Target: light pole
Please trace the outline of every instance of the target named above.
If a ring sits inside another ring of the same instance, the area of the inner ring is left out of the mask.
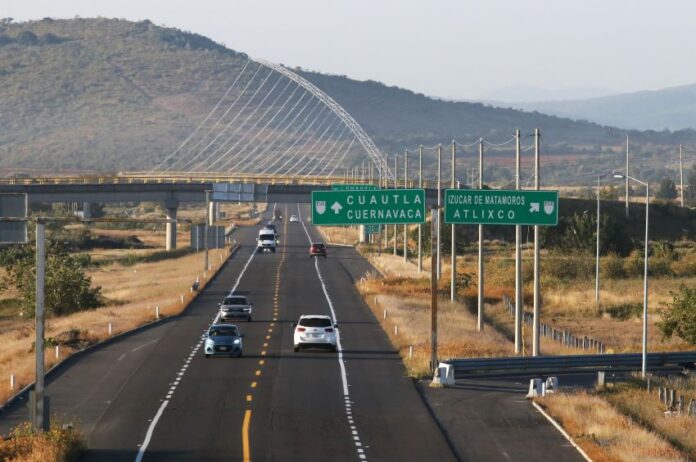
[[[647,340],[648,306],[648,255],[649,217],[649,201],[650,197],[649,182],[644,182],[633,177],[616,172],[612,172],[613,178],[631,180],[645,186],[646,190],[645,230],[644,263],[644,283],[643,306],[642,359],[641,376],[645,379],[647,372]]]
[[[608,175],[608,173],[597,175],[597,191],[596,195],[597,199],[597,206],[596,229],[596,252],[595,285],[595,301],[597,305],[599,305],[600,299],[600,208],[601,177],[602,178]]]

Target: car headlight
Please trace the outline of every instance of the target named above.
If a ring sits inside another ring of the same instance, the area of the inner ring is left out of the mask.
[[[241,340],[239,339],[235,339],[234,342],[234,344],[240,344],[241,342]]]

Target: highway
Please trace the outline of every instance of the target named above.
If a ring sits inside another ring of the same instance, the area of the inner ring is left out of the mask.
[[[353,248],[330,247],[327,259],[308,258],[309,241],[322,241],[316,228],[305,224],[309,206],[283,205],[285,219],[279,227],[281,245],[277,254],[254,254],[257,227],[241,228],[236,237],[241,246],[217,276],[181,316],[100,347],[63,367],[47,381],[47,393],[51,398],[51,406],[63,422],[72,422],[86,434],[89,448],[84,461],[204,461],[257,460],[304,461],[349,460],[438,461],[500,459],[500,445],[490,442],[504,439],[523,422],[538,426],[545,442],[543,455],[534,450],[540,460],[580,460],[564,439],[540,418],[528,418],[536,412],[526,403],[523,418],[511,423],[500,417],[502,399],[495,399],[493,416],[486,418],[488,403],[467,394],[467,406],[450,404],[463,414],[454,420],[465,421],[469,406],[479,406],[475,422],[488,432],[486,439],[479,439],[472,425],[465,425],[466,435],[454,429],[443,431],[414,385],[379,324],[354,287],[354,282],[372,268]],[[254,321],[237,323],[245,337],[243,358],[204,358],[202,350],[203,335],[217,314],[217,304],[232,287],[254,301]],[[293,351],[292,324],[302,314],[328,314],[339,323],[340,345],[338,353],[314,350]],[[21,401],[0,414],[0,429],[3,433],[27,415]],[[537,439],[516,438],[514,446],[517,451],[503,460],[526,460],[525,444],[531,450]],[[478,445],[477,451],[458,451],[450,440],[463,445]],[[290,223],[287,217],[301,209],[302,223]]]

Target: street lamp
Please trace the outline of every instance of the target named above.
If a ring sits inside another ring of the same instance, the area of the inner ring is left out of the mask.
[[[612,176],[617,179],[624,179],[634,181],[645,186],[646,190],[645,230],[644,266],[644,284],[643,307],[643,316],[642,363],[641,374],[642,378],[645,378],[647,373],[647,333],[648,311],[648,241],[649,219],[649,203],[650,195],[649,184],[648,182],[644,182],[633,177],[616,172],[612,172]]]

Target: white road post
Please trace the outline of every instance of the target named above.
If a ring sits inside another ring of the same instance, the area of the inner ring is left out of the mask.
[[[518,354],[522,353],[522,327],[523,305],[522,274],[522,265],[521,244],[522,240],[521,231],[521,225],[515,225],[516,242],[515,253],[515,353]],[[521,169],[521,142],[520,131],[518,128],[515,133],[516,143],[516,189],[520,191],[521,187],[520,171]]]
[[[456,252],[456,224],[451,224],[451,291],[450,297],[453,302],[456,298],[456,289],[457,291],[456,282],[456,261],[457,257]],[[453,139],[451,149],[451,166],[452,170],[451,175],[451,188],[455,190],[456,184],[456,144]]]
[[[477,331],[482,331],[484,327],[484,272],[483,249],[483,224],[478,224],[478,233],[479,237],[478,246],[478,308]],[[479,143],[479,181],[478,183],[479,189],[483,189],[483,163],[484,143],[483,138],[480,138]]]
[[[649,205],[650,195],[649,180],[645,184],[646,190],[645,233],[644,262],[644,282],[643,319],[642,332],[643,336],[642,347],[642,362],[641,375],[644,380],[647,374],[647,358],[648,324],[648,269],[649,247],[648,241],[649,235]]]
[[[533,340],[532,353],[534,357],[539,356],[540,352],[540,339],[539,335],[540,321],[540,264],[539,260],[540,246],[540,229],[539,225],[534,225],[534,295],[533,318]],[[534,161],[535,175],[535,190],[539,191],[540,187],[539,156],[539,144],[540,134],[539,129],[535,129],[534,135],[535,141],[535,157]]]

